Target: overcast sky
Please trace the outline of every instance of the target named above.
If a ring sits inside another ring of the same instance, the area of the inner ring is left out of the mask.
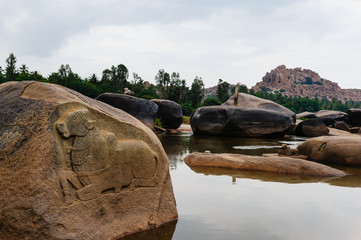
[[[26,64],[31,72],[36,70],[45,76],[58,71],[61,64],[69,64],[73,71],[87,78],[94,72],[100,79],[103,70],[114,65],[125,64],[131,73],[135,72],[145,80],[152,82],[159,69],[163,69],[169,73],[179,72],[182,78],[187,80],[189,87],[195,76],[202,77],[206,87],[216,85],[219,78],[231,83],[241,82],[251,87],[261,80],[265,73],[282,64],[290,68],[301,67],[316,71],[322,77],[338,83],[343,88],[361,88],[361,0],[255,0],[251,1],[237,0],[30,0],[0,0],[0,66],[6,67],[5,61],[11,51],[17,58],[17,65]]]

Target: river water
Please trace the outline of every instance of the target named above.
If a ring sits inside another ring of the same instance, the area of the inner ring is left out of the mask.
[[[304,138],[291,137],[280,139],[237,138],[193,136],[191,132],[183,132],[179,134],[172,134],[158,135],[170,160],[170,170],[179,217],[178,222],[138,237],[138,239],[186,240],[201,239],[283,239],[301,240],[338,239],[361,240],[361,169],[355,168],[335,167],[353,174],[342,178],[320,178],[249,171],[237,171],[210,169],[191,169],[183,161],[184,157],[191,152],[203,152],[208,150],[214,153],[238,153],[252,155],[260,155],[264,153],[276,153],[280,146],[284,143],[294,147],[303,142]]]

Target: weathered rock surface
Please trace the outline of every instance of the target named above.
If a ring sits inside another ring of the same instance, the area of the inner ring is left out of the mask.
[[[249,170],[290,174],[299,174],[313,176],[328,177],[335,176],[339,177],[348,175],[345,172],[320,164],[300,159],[288,157],[274,157],[252,156],[237,154],[228,154],[224,153],[220,154],[202,153],[191,153],[185,157],[184,162],[191,167],[206,167],[219,168],[243,170]]]
[[[257,83],[253,88],[256,92],[266,88],[275,92],[276,91],[288,96],[299,97],[297,96],[315,98],[316,96],[319,98],[326,98],[331,101],[334,98],[343,101],[353,100],[354,101],[361,101],[361,89],[341,89],[336,83],[320,77],[318,73],[308,69],[296,68],[291,69],[286,67],[285,65],[280,65],[266,74],[262,79],[262,81]]]
[[[253,137],[283,135],[289,133],[292,129],[296,118],[295,113],[284,107],[271,101],[262,99],[248,94],[240,93],[238,96],[238,100],[237,104],[234,104],[234,95],[226,102],[220,106],[201,107],[195,110],[192,114],[190,121],[194,134],[215,135],[242,136]]]
[[[9,240],[18,239],[116,239],[132,233],[154,228],[160,225],[177,219],[177,212],[169,172],[169,161],[158,139],[152,131],[135,118],[123,111],[84,96],[72,90],[56,85],[37,82],[8,82],[0,86],[0,214],[0,238]]]
[[[353,134],[347,131],[339,130],[340,129],[330,128],[329,126],[328,130],[329,128],[329,132],[328,136],[349,136],[353,137],[354,136],[358,136],[355,134]]]
[[[351,132],[351,126],[347,123],[343,121],[336,121],[333,125],[334,128],[344,131]]]
[[[327,126],[333,125],[338,121],[344,121],[348,122],[349,120],[348,114],[345,113],[340,111],[321,110],[315,113],[317,117],[318,118],[322,119]]]
[[[295,122],[296,118],[296,114],[292,111],[285,107],[272,101],[264,99],[248,94],[242,93],[238,93],[237,103],[235,103],[235,97],[234,95],[229,98],[226,102],[221,105],[224,106],[229,106],[242,108],[253,109],[267,110],[277,112],[288,115],[294,119]]]
[[[349,109],[348,111],[348,115],[350,120],[350,124],[354,127],[361,127],[361,109]]]
[[[316,114],[311,112],[301,112],[303,113],[296,114],[296,118],[299,119],[308,119],[317,118]]]
[[[326,164],[335,164],[357,166],[361,166],[361,137],[357,136],[324,136],[310,139],[299,145],[298,148],[300,154],[308,156],[309,160]]]
[[[176,129],[182,124],[183,120],[183,114],[181,106],[177,103],[173,101],[169,100],[159,99],[152,99],[151,102],[153,102],[158,106],[158,110],[157,117],[160,118],[161,123],[163,128],[172,129]]]
[[[158,110],[158,106],[154,103],[150,101],[132,96],[126,94],[110,93],[106,93],[99,95],[96,99],[100,101],[104,102],[114,107],[121,109],[135,117],[148,127],[153,130],[155,125],[155,121],[157,114]]]
[[[313,119],[304,120],[298,124],[295,130],[295,134],[299,136],[314,137],[328,135],[329,131],[328,127],[325,124],[321,119],[317,118],[313,118]]]

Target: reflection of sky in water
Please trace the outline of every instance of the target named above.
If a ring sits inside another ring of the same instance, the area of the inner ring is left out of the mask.
[[[298,145],[304,142],[305,141],[278,141],[282,144],[293,145]]]
[[[361,239],[361,219],[360,215],[361,209],[361,178],[355,175],[349,178],[350,182],[342,182],[342,179],[330,180],[326,183],[316,180],[311,183],[302,183],[302,178],[295,184],[286,183],[272,178],[265,180],[257,177],[260,173],[255,173],[255,177],[247,177],[250,173],[244,177],[233,178],[232,184],[232,176],[197,173],[184,164],[183,159],[196,146],[190,146],[190,142],[197,143],[198,148],[203,148],[199,142],[192,140],[190,134],[182,137],[176,136],[170,141],[166,135],[162,141],[170,159],[172,180],[178,208],[179,218],[173,238],[174,239],[301,239]],[[220,144],[221,140],[218,144],[221,150],[212,148],[213,152],[224,150],[224,145]],[[279,144],[281,140],[272,140],[269,145]],[[356,187],[338,187],[349,184]],[[177,144],[171,147],[168,143]],[[206,146],[209,141],[205,141]]]
[[[281,147],[277,145],[277,146],[260,145],[252,145],[250,146],[233,146],[234,149],[246,150],[248,149],[252,150],[250,149],[268,149],[279,148]]]

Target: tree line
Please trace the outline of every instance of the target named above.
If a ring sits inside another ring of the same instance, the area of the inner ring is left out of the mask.
[[[126,66],[122,64],[108,68],[103,71],[100,79],[94,74],[87,78],[82,78],[78,74],[73,72],[70,66],[62,64],[57,72],[52,72],[49,76],[45,77],[36,71],[29,71],[28,67],[23,63],[18,69],[16,66],[17,59],[12,52],[6,60],[6,66],[4,70],[0,65],[0,84],[9,81],[17,81],[32,80],[57,84],[70,88],[92,98],[106,92],[120,93],[124,93],[124,89],[129,89],[135,97],[147,99],[154,99],[159,98],[172,100],[180,104],[182,107],[184,115],[189,116],[194,109],[202,106],[219,105],[226,101],[234,91],[235,86],[221,79],[219,79],[215,96],[207,96],[205,99],[204,90],[204,83],[202,77],[195,76],[190,87],[187,86],[187,82],[177,72],[169,73],[160,68],[155,76],[155,84],[152,84],[142,79],[137,73],[133,73],[130,80],[129,72]],[[281,93],[274,94],[267,91],[254,92],[251,88],[250,91],[245,85],[239,84],[239,92],[247,93],[276,102],[288,108],[297,113],[305,111],[315,112],[323,109],[345,111],[351,108],[361,108],[361,103],[350,101],[344,103],[338,100],[334,99],[330,101],[326,99],[315,99],[285,96]]]

